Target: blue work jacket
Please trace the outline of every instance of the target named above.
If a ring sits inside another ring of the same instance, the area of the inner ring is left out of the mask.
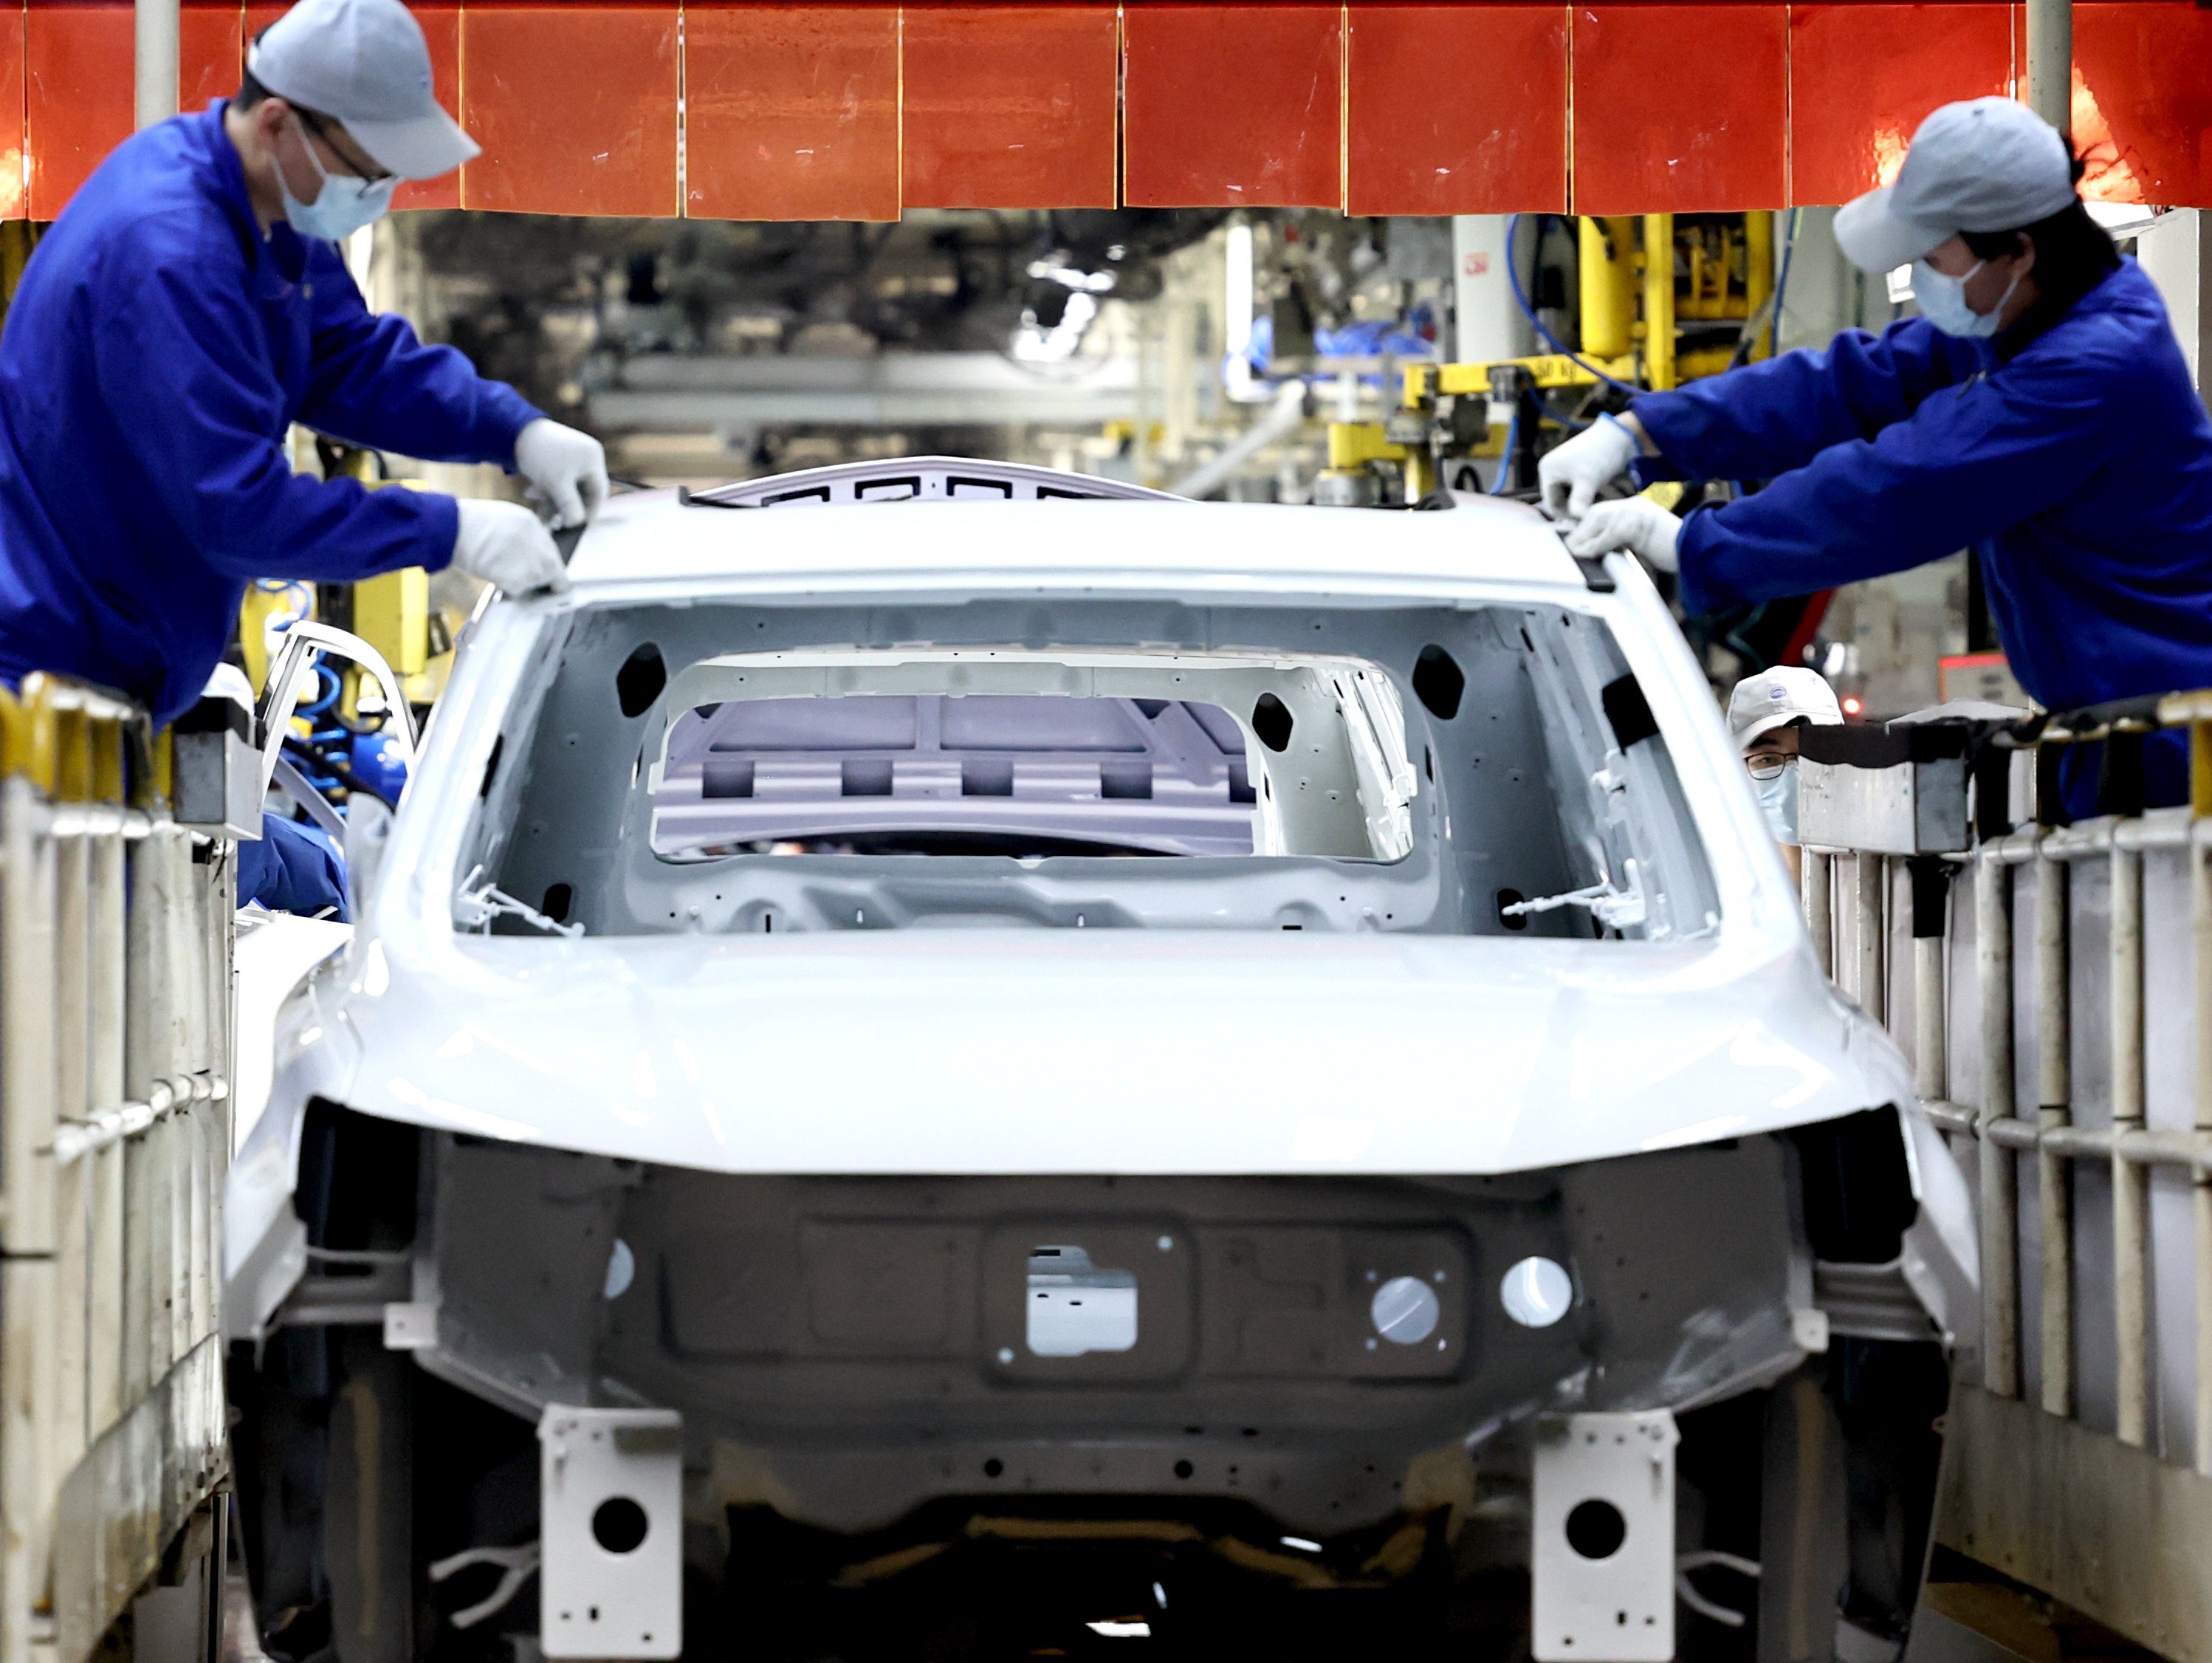
[[[2160,295],[2132,260],[2124,261],[2045,332],[2022,344],[1958,339],[1914,317],[1875,335],[1847,331],[1824,350],[1799,350],[1673,392],[1638,396],[1632,407],[1662,455],[1640,466],[1644,477],[1771,480],[1755,495],[1686,515],[1680,540],[1680,595],[1689,611],[1705,612],[1798,594],[1911,568],[1968,546],[1978,550],[1992,617],[2020,685],[2047,709],[2212,685],[2212,420],[2195,389]]]
[[[432,460],[512,464],[515,436],[538,413],[508,387],[481,378],[459,351],[422,344],[403,318],[370,315],[335,246],[301,240],[285,223],[260,233],[219,104],[136,134],[102,162],[35,248],[0,333],[0,677],[12,681],[36,668],[71,673],[141,697],[166,722],[195,701],[231,635],[246,582],[258,576],[335,582],[450,561],[458,512],[451,496],[295,475],[284,442],[294,421],[346,442]]]

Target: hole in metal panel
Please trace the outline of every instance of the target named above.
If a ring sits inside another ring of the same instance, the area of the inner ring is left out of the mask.
[[[646,1512],[637,1502],[626,1496],[613,1496],[602,1502],[592,1515],[592,1531],[594,1540],[608,1552],[620,1556],[633,1552],[645,1541],[650,1526]]]

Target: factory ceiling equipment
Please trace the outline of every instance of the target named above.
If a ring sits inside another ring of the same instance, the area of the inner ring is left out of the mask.
[[[550,213],[774,220],[889,220],[912,208],[1320,207],[1371,216],[1533,211],[1597,214],[1720,211],[1843,201],[1887,175],[1920,117],[1946,100],[2010,91],[2025,81],[2027,7],[1996,0],[1954,3],[1474,4],[854,4],[503,3],[418,5],[446,101],[484,148],[459,174],[403,190],[400,204]],[[2211,206],[2212,12],[2187,0],[2085,0],[2073,8],[2072,129],[2091,158],[2088,192],[2112,200]],[[0,218],[52,219],[96,162],[133,127],[133,8],[80,0],[17,0],[0,27]],[[283,6],[185,4],[177,27],[178,102],[190,109],[235,88],[244,43]]]

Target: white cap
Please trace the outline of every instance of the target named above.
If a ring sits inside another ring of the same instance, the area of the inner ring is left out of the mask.
[[[402,0],[301,0],[264,31],[248,52],[247,70],[270,93],[340,123],[373,161],[393,174],[410,180],[435,179],[477,155],[480,149],[435,101],[430,58],[422,30]]]
[[[1863,194],[1840,210],[1832,227],[1838,247],[1852,263],[1868,273],[1887,271],[1920,259],[1960,232],[1986,233],[2014,230],[2058,213],[2076,200],[2070,156],[2059,133],[2027,107],[2007,98],[1991,96],[1945,105],[1932,113],[1917,130],[1893,185]]]
[[[1729,724],[1740,751],[1772,729],[1793,724],[1841,725],[1844,720],[1837,697],[1826,680],[1811,668],[1786,667],[1771,669],[1738,681],[1731,694],[1728,711]]]

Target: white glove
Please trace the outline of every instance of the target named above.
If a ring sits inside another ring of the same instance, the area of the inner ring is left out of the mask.
[[[565,592],[571,585],[551,534],[532,510],[518,503],[493,500],[458,498],[459,521],[452,563],[458,569],[515,596],[539,591]]]
[[[1567,551],[1579,557],[1595,557],[1620,549],[1633,552],[1656,570],[1674,574],[1679,570],[1678,543],[1682,523],[1680,518],[1649,498],[1641,496],[1596,503],[1564,535]]]
[[[515,467],[551,512],[556,528],[578,527],[594,516],[610,492],[604,446],[588,434],[540,417],[524,427],[515,442]]]
[[[1639,454],[1638,442],[1628,428],[1611,416],[1604,416],[1540,457],[1538,468],[1543,512],[1553,518],[1573,522],[1589,511],[1599,490],[1626,471]]]

